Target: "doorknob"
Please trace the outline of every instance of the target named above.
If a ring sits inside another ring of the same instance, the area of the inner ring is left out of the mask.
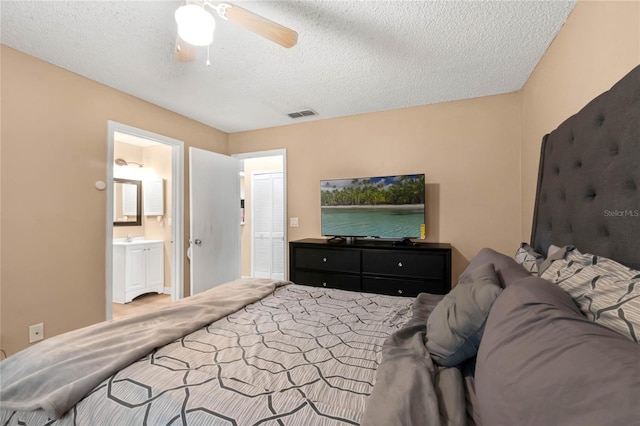
[[[193,242],[195,245],[200,246],[202,245],[202,241],[199,239],[195,239]]]

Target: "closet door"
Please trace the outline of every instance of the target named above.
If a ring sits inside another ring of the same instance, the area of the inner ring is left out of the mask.
[[[285,224],[284,209],[284,187],[283,172],[272,173],[272,213],[271,222],[272,226],[271,239],[271,278],[285,280],[285,259],[284,255],[285,251],[284,228]]]
[[[256,173],[252,175],[252,276],[258,278],[284,279],[284,210],[283,199],[284,191],[283,172],[274,173]]]
[[[271,270],[270,266],[271,250],[270,238],[271,232],[271,210],[272,200],[271,179],[270,174],[253,174],[252,177],[252,270],[252,276],[256,278],[271,278]]]

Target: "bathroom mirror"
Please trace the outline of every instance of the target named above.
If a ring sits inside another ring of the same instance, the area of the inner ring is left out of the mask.
[[[117,178],[114,178],[114,226],[141,226],[142,207],[141,181]]]

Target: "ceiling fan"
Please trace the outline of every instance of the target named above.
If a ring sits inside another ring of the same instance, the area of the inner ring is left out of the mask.
[[[298,36],[297,32],[240,7],[226,3],[213,4],[208,1],[188,0],[175,11],[175,18],[178,25],[178,33],[175,50],[176,60],[185,62],[193,60],[195,56],[195,46],[208,46],[212,43],[215,26],[215,20],[213,16],[206,8],[213,9],[221,19],[227,20],[266,38],[286,48],[293,47],[297,42]]]

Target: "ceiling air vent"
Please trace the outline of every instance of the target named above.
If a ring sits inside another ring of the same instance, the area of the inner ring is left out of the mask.
[[[287,114],[289,117],[294,119],[304,117],[313,116],[318,115],[315,111],[308,109],[304,110],[290,113]]]

